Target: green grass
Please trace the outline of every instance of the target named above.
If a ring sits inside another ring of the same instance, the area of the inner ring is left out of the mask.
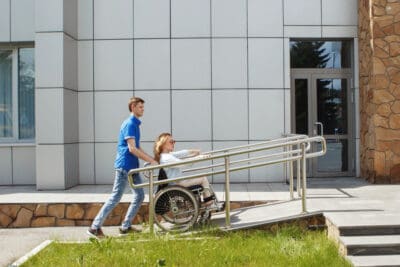
[[[339,255],[337,247],[332,241],[328,240],[324,231],[316,231],[312,232],[293,226],[289,226],[276,230],[275,232],[255,231],[222,232],[215,230],[211,230],[205,233],[182,236],[172,235],[151,236],[147,234],[140,234],[125,238],[110,238],[100,241],[91,238],[91,243],[77,244],[66,244],[54,242],[22,266],[208,266],[296,266],[350,266],[352,265]]]

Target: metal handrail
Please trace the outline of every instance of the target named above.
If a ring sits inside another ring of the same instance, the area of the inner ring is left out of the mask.
[[[225,173],[225,197],[226,227],[230,229],[230,172],[281,163],[290,163],[291,170],[293,170],[293,162],[296,161],[298,166],[298,177],[297,175],[298,185],[297,190],[299,190],[300,170],[302,179],[302,211],[306,212],[306,159],[320,156],[326,154],[326,140],[321,136],[309,137],[305,135],[290,135],[290,136],[248,145],[239,146],[202,153],[207,157],[202,156],[186,159],[179,162],[155,165],[129,170],[128,175],[129,183],[132,188],[138,188],[149,187],[149,217],[150,231],[153,232],[154,212],[154,198],[152,192],[154,192],[154,186],[167,183],[207,176]],[[224,163],[206,166],[184,170],[184,172],[199,171],[197,170],[211,169],[211,171],[188,175],[160,181],[154,181],[155,176],[154,171],[158,169],[181,166],[206,161],[207,161],[224,158]],[[269,150],[277,148],[289,148],[288,150],[267,155],[244,159],[234,161],[230,161],[230,157],[239,155]],[[142,172],[149,172],[149,182],[134,185],[133,181],[133,175]],[[321,150],[316,152],[309,152],[313,141],[321,143]],[[293,198],[293,171],[290,171],[290,194],[292,200]],[[273,158],[266,161],[249,164],[255,160],[259,160],[265,158]],[[246,163],[248,164],[237,167],[232,167],[233,164]],[[221,167],[225,165],[225,168],[218,170],[212,170],[216,167]]]

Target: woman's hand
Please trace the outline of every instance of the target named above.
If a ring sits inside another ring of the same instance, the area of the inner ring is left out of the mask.
[[[211,155],[209,154],[201,154],[196,157],[197,158],[202,159],[206,159],[211,157]]]
[[[198,149],[193,149],[189,150],[189,151],[192,157],[197,156],[200,154],[200,150]]]

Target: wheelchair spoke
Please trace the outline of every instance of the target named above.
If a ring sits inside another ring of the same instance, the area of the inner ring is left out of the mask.
[[[155,221],[159,227],[166,231],[184,231],[193,225],[194,222],[196,222],[198,215],[198,203],[196,199],[191,192],[184,188],[177,186],[173,186],[162,190],[156,195],[155,200]]]

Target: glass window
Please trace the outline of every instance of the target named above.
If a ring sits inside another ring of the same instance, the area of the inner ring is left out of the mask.
[[[0,141],[5,142],[12,142],[20,140],[31,140],[35,138],[34,93],[34,48],[0,49]]]
[[[290,41],[291,68],[327,68],[332,69],[347,68],[351,67],[351,41]]]
[[[18,90],[18,111],[19,117],[18,121],[19,129],[19,139],[33,139],[35,136],[34,95],[34,48],[20,48],[19,51],[19,63],[18,61],[19,68],[18,79],[19,83]]]
[[[324,124],[324,133],[327,134],[342,135],[348,133],[347,126],[348,123],[347,118],[347,79],[317,79],[317,99],[318,121]]]
[[[12,103],[12,51],[8,50],[0,50],[0,138],[6,138],[13,137],[13,117],[12,110],[13,112]]]
[[[298,134],[308,134],[308,80],[306,79],[295,79],[295,98],[296,120],[296,131],[294,131]]]

